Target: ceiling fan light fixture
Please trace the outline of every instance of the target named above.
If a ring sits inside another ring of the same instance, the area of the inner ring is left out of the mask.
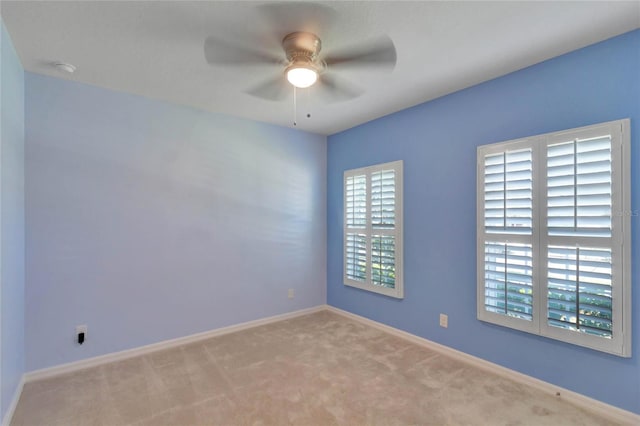
[[[306,63],[295,63],[286,69],[286,73],[287,79],[292,85],[298,88],[307,88],[313,85],[317,81],[318,77],[318,73],[316,69],[311,65]]]
[[[71,73],[75,72],[76,68],[77,67],[69,63],[61,62],[55,62],[51,64],[57,69],[64,72]]]

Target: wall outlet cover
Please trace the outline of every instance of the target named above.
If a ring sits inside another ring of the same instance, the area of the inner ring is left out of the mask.
[[[441,327],[446,328],[448,327],[448,315],[444,314],[440,314],[439,323]]]

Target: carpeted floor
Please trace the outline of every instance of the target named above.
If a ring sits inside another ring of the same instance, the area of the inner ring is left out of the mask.
[[[12,422],[13,426],[42,425],[318,425],[600,425],[615,424],[551,396],[452,359],[378,330],[327,311],[308,315],[214,338],[188,345],[40,381],[26,384]]]

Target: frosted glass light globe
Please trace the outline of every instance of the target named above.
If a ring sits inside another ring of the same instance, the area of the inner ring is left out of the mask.
[[[317,72],[313,69],[307,67],[301,66],[296,66],[298,67],[293,67],[287,70],[286,74],[289,82],[296,87],[301,88],[306,88],[312,86],[317,80],[318,76]]]

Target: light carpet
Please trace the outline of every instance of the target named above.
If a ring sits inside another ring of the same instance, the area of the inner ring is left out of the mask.
[[[371,327],[327,311],[323,311],[121,361],[26,384],[12,420],[12,426],[51,425],[299,425],[613,425],[614,423],[542,392],[469,365]]]

